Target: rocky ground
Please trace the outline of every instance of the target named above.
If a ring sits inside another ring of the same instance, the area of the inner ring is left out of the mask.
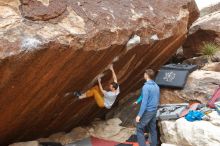
[[[11,144],[10,146],[39,146],[39,142],[58,142],[64,145],[72,143],[83,139],[91,136],[96,137],[103,139],[110,140],[117,142],[125,142],[131,135],[135,133],[135,128],[128,128],[120,126],[121,122],[121,120],[117,118],[113,119],[111,119],[106,121],[102,121],[98,120],[93,122],[91,126],[85,127],[78,127],[74,128],[71,132],[67,133],[63,132],[57,133],[52,135],[47,138],[41,138],[35,141],[26,142],[18,143]]]
[[[163,121],[159,122],[159,126],[160,130],[162,146],[215,146],[219,146],[220,140],[219,141],[220,133],[220,117],[216,111],[213,112],[208,115],[211,117],[210,121],[203,121],[189,122],[184,119],[186,118],[181,118],[177,120],[173,121]],[[85,127],[80,127],[74,128],[71,132],[67,133],[63,132],[57,133],[52,135],[47,138],[41,138],[37,140],[33,141],[16,143],[9,145],[12,146],[40,146],[38,142],[58,142],[64,145],[69,144],[88,137],[92,136],[97,137],[103,139],[110,140],[118,142],[125,142],[131,135],[135,133],[135,128],[128,128],[120,126],[121,120],[116,118],[115,119],[111,119],[107,121],[98,121],[94,122],[91,126]]]

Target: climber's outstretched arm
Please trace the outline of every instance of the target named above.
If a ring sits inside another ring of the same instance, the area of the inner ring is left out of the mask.
[[[104,94],[105,91],[102,86],[101,82],[101,78],[99,76],[98,81],[99,87],[102,93]]]
[[[112,72],[113,79],[115,83],[118,83],[116,74],[115,73],[112,63],[109,67],[109,68]]]

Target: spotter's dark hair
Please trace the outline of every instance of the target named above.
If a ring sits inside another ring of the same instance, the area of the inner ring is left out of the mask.
[[[155,78],[155,74],[154,70],[150,69],[146,69],[148,70],[145,70],[145,72],[149,77],[150,79],[154,79]]]

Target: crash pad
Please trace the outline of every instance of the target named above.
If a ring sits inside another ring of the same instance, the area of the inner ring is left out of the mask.
[[[138,142],[123,142],[125,143],[121,143],[115,146],[139,146]],[[149,144],[148,140],[147,142],[146,140],[146,144]]]
[[[182,117],[186,116],[189,112],[197,109],[197,107],[201,104],[199,103],[192,103],[194,104],[190,104],[188,108],[187,108],[181,113],[180,117]]]
[[[90,138],[86,138],[82,140],[69,144],[65,145],[66,146],[114,146],[120,143],[112,141],[109,140],[106,140],[94,137],[88,137]]]
[[[108,140],[101,139],[93,137],[92,138],[91,140],[92,146],[114,146],[118,144],[120,143]]]
[[[216,90],[212,96],[208,104],[209,107],[211,108],[215,108],[215,102],[219,101],[220,99],[220,85],[218,89],[216,89]]]
[[[197,66],[193,65],[179,64],[170,64],[163,66],[159,71],[156,77],[155,81],[159,86],[166,87],[178,88],[182,88],[184,87],[188,76],[192,71],[196,70]]]
[[[182,70],[186,70],[190,73],[196,70],[198,67],[197,65],[193,65],[183,64],[168,64],[166,65],[165,65],[161,68],[166,69],[175,69]]]
[[[121,143],[115,146],[139,146],[137,140],[137,136],[135,135],[131,135],[128,140],[125,141],[127,142]],[[145,138],[146,140],[146,144],[150,144],[149,143],[147,135]]]
[[[76,142],[70,144],[64,145],[67,146],[92,146],[91,140],[90,136],[89,138],[86,138],[82,140],[80,140]]]
[[[157,119],[160,120],[175,120],[181,117],[183,111],[187,108],[189,104],[188,103],[185,103],[181,104],[164,104],[160,105],[157,111]]]

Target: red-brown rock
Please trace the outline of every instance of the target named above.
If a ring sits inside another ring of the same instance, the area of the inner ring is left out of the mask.
[[[186,58],[190,58],[196,56],[201,55],[201,49],[203,45],[204,42],[214,42],[218,44],[220,44],[220,11],[217,11],[210,14],[204,16],[198,19],[191,27],[187,38],[184,44],[183,45],[183,51],[184,55]]]
[[[55,0],[22,0],[21,2],[17,0],[0,0],[0,108],[0,145],[4,145],[18,141],[30,140],[46,136],[50,134],[62,131],[69,131],[75,126],[87,124],[95,118],[104,114],[105,110],[99,109],[92,99],[77,101],[72,98],[64,98],[65,93],[76,90],[86,90],[93,85],[92,82],[97,75],[101,73],[108,65],[114,61],[114,66],[121,85],[121,94],[119,100],[125,96],[139,88],[142,83],[142,78],[145,68],[150,67],[156,69],[163,65],[182,43],[186,37],[187,29],[194,20],[197,19],[198,11],[194,1],[190,0],[161,1],[147,0],[132,1],[122,0],[101,1],[99,0],[80,0],[76,1],[68,0],[59,1]],[[126,47],[127,42],[135,35],[141,37],[141,42],[134,47]],[[103,82],[106,85],[110,80],[110,72],[106,70]]]
[[[22,13],[23,17],[34,21],[38,20],[45,21],[54,18],[56,18],[61,15],[65,12],[67,6],[67,2],[62,0],[50,0],[47,5],[43,5],[41,1],[35,0],[20,0],[21,2],[20,8]]]

